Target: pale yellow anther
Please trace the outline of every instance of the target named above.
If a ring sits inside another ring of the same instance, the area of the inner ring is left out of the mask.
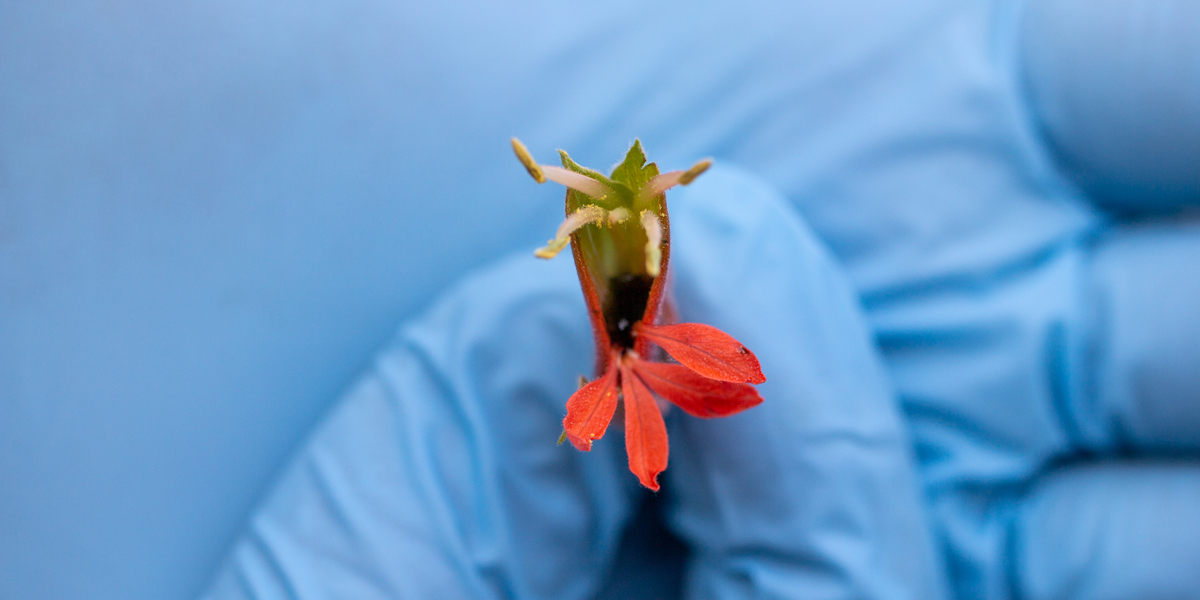
[[[569,244],[571,234],[591,222],[602,223],[608,214],[603,208],[593,205],[589,205],[580,208],[568,216],[559,227],[554,238],[544,247],[536,250],[535,254],[538,258],[549,259],[554,257]]]
[[[640,222],[647,236],[647,242],[645,248],[645,266],[648,276],[657,277],[661,274],[661,262],[662,258],[661,247],[663,232],[658,216],[653,211],[645,210],[640,213]]]
[[[549,240],[546,246],[537,249],[534,253],[536,257],[544,259],[550,259],[555,257],[561,250],[565,248],[570,241],[569,237],[565,239],[555,239]]]
[[[678,183],[681,185],[688,185],[712,165],[712,160],[707,158],[698,162],[682,174],[679,178]]]
[[[512,147],[517,157],[536,182],[540,184],[545,182],[546,178],[541,167],[536,162],[526,147],[514,136],[511,140]]]

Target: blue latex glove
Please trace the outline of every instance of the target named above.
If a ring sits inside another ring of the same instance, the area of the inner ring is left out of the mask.
[[[621,431],[614,425],[589,454],[556,444],[566,399],[593,364],[592,338],[570,256],[544,263],[524,252],[472,277],[447,294],[429,313],[406,327],[319,428],[251,522],[207,598],[594,598],[612,565],[623,528],[647,493],[628,470]],[[690,187],[672,194],[672,273],[682,318],[721,327],[755,350],[768,376],[763,405],[733,417],[709,421],[669,412],[670,466],[662,477],[664,521],[691,549],[685,592],[694,598],[790,597],[801,591],[810,597],[937,598],[943,594],[906,436],[854,297],[825,252],[777,194],[742,171],[717,167]]]
[[[859,89],[893,98],[889,110],[861,140],[844,135],[827,150],[825,173],[806,170],[794,198],[845,262],[861,294],[911,423],[950,577],[960,598],[1200,598],[1200,310],[1200,229],[1186,211],[1200,203],[1200,12],[1192,2],[1050,2],[996,4],[987,8],[955,5],[926,25],[920,42],[901,44]],[[844,133],[855,125],[834,115],[825,126]],[[921,79],[921,93],[908,83]]]
[[[841,261],[860,295],[913,429],[942,557],[961,598],[1156,596],[1196,591],[1197,494],[1197,350],[1196,229],[1180,223],[1129,228],[1109,214],[1110,208],[1165,210],[1195,201],[1194,159],[1196,132],[1195,67],[1187,36],[1138,26],[1126,37],[1071,26],[1136,23],[1119,3],[1043,3],[1029,10],[1020,2],[974,3],[932,0],[908,3],[846,2],[815,9],[750,3],[709,13],[626,6],[597,15],[551,14],[504,38],[518,47],[493,46],[487,25],[448,8],[418,15],[446,90],[486,90],[491,112],[462,102],[460,121],[484,130],[528,98],[553,97],[529,126],[516,131],[536,149],[556,144],[594,156],[640,134],[680,165],[705,153],[749,166],[803,213]],[[517,545],[528,530],[546,545],[547,515],[502,504],[503,482],[474,489],[451,470],[398,462],[433,492],[406,497],[404,480],[369,510],[344,510],[316,452],[337,434],[323,433],[257,518],[234,564],[265,567],[273,560],[317,585],[336,585],[340,577],[310,564],[340,565],[381,587],[417,587],[404,557],[448,557],[442,564],[505,564],[484,573],[529,573],[552,581],[566,560],[603,565],[633,500],[611,491],[609,503],[580,504],[594,527],[573,539],[600,545],[584,558],[560,549],[579,547],[564,533],[539,557]],[[550,351],[522,331],[499,349],[472,352],[457,324],[478,301],[467,288],[417,331],[439,330],[414,346],[411,332],[345,407],[383,396],[389,365],[428,356],[424,368],[444,376],[429,388],[445,396],[491,372],[511,389],[534,376],[543,412],[557,416],[570,384],[541,364],[516,372],[477,370],[495,357]],[[776,346],[803,345],[782,355],[821,358],[841,335],[780,340],[780,319],[810,319],[795,300],[818,292],[794,274],[771,273],[773,308],[702,311],[704,296],[685,293],[713,275],[678,280],[686,316],[725,328],[765,356]],[[721,537],[756,540],[766,531],[809,541],[841,523],[774,514],[767,524],[745,516],[689,521],[683,495],[667,492],[669,521],[698,552],[691,578],[702,596],[709,572],[726,573]],[[824,495],[855,515],[873,514],[872,493],[838,491],[861,484],[832,478],[788,487],[792,493]],[[416,425],[392,460],[476,455]],[[447,422],[478,437],[493,410],[531,428],[514,407],[486,405],[477,412],[456,411],[456,421],[420,411],[418,424]],[[544,469],[546,481],[599,480],[625,477],[619,449],[611,453],[608,476],[592,473],[594,461]],[[1163,68],[1093,69],[1095,53],[1141,47]],[[805,554],[842,581],[867,582],[892,569],[858,570],[819,551]],[[687,429],[671,423],[675,451],[666,482],[692,470],[686,462],[716,448],[688,450]],[[516,84],[477,66],[482,49],[504,61],[534,57],[533,68],[504,71]],[[909,552],[882,541],[871,550],[883,565],[907,560]],[[698,522],[733,524],[714,541],[683,526]],[[1167,4],[1178,13],[1161,21],[1179,29],[1198,22],[1182,3]],[[677,272],[687,272],[686,226],[678,224]],[[348,533],[341,538],[321,529],[321,514],[335,514]],[[899,503],[891,523],[920,521],[917,507]],[[324,431],[358,431],[344,408]],[[1150,111],[1115,97],[1156,98],[1165,89],[1167,98]],[[814,410],[812,426],[862,413]],[[396,507],[392,527],[374,530],[370,516]],[[552,425],[512,446],[534,453]],[[510,456],[475,468],[480,473],[527,463]],[[430,412],[446,405],[419,402],[409,394],[398,406]],[[327,459],[347,473],[384,464]],[[376,547],[409,554],[365,564]],[[703,423],[716,431],[758,418],[749,413],[728,422]],[[577,363],[559,368],[569,379],[591,364],[573,354]],[[487,527],[459,530],[455,515],[469,515]],[[769,399],[780,372],[765,357]],[[824,504],[806,496],[794,498],[793,511]],[[730,320],[755,315],[759,334]],[[575,288],[568,268],[559,265],[564,293]],[[399,533],[412,532],[420,544],[394,545]],[[851,583],[873,596],[888,585]],[[682,193],[672,214],[688,219]],[[587,339],[584,322],[576,316],[575,338]],[[536,593],[554,585],[513,582]],[[554,502],[548,490],[527,501]],[[795,464],[769,453],[768,464]],[[436,544],[469,539],[446,551]],[[469,576],[429,579],[467,583]],[[307,548],[333,560],[311,560]],[[707,478],[730,471],[706,467]],[[751,249],[765,237],[739,241]],[[583,596],[598,584],[578,583]],[[579,304],[561,313],[582,315]]]

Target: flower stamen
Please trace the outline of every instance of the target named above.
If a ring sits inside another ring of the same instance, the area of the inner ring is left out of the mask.
[[[661,245],[663,237],[663,229],[658,216],[649,210],[643,210],[640,215],[640,222],[647,236],[647,242],[645,248],[645,266],[648,276],[657,277],[661,274],[661,262],[662,258]]]
[[[703,159],[688,169],[668,172],[653,177],[642,189],[639,195],[641,200],[652,198],[677,185],[688,185],[712,165],[712,159]]]
[[[608,186],[587,176],[560,167],[545,165],[539,165],[543,175],[547,179],[555,182],[599,200],[607,197],[613,191]]]
[[[597,205],[589,205],[580,208],[566,218],[557,230],[554,239],[549,240],[547,245],[536,250],[535,254],[538,258],[549,259],[554,258],[570,241],[571,234],[589,223],[603,223],[609,213]]]
[[[632,214],[626,207],[619,207],[609,212],[608,220],[610,224],[617,224],[626,220],[632,216]]]
[[[526,147],[516,137],[512,137],[511,144],[514,152],[519,160],[531,176],[537,183],[541,184],[545,182],[546,178],[540,167],[536,162]]]
[[[540,184],[548,180],[555,182],[597,199],[602,199],[612,192],[610,187],[589,177],[560,167],[538,164],[523,143],[513,136],[511,143],[514,152],[519,160],[536,182]]]

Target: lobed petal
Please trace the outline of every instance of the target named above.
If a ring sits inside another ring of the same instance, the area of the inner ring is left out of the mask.
[[[567,414],[563,421],[563,426],[567,437],[576,448],[582,451],[590,451],[593,441],[603,436],[615,412],[618,400],[617,377],[617,360],[609,360],[609,367],[603,376],[579,388],[567,401]]]
[[[766,379],[762,372],[758,359],[752,352],[734,338],[714,327],[702,324],[688,323],[660,326],[648,325],[643,321],[635,324],[634,335],[648,339],[663,348],[669,355],[688,368],[705,377],[733,383],[763,383]]]
[[[668,458],[668,439],[664,420],[650,390],[643,381],[632,372],[627,362],[620,367],[622,391],[624,402],[626,446],[630,469],[644,486],[653,491],[658,491],[657,475],[666,469]]]
[[[703,376],[682,365],[635,360],[630,362],[634,373],[655,393],[678,406],[690,415],[703,418],[723,417],[731,415],[760,404],[763,400],[754,387],[748,384],[720,381]]]

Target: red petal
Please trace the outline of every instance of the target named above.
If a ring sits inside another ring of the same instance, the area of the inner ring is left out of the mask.
[[[627,366],[622,365],[621,369],[625,414],[625,437],[630,469],[644,486],[654,491],[659,491],[659,486],[655,478],[666,468],[668,459],[668,440],[664,421],[657,405],[649,389]]]
[[[708,325],[689,323],[662,326],[648,325],[643,321],[635,325],[635,335],[649,339],[661,347],[680,363],[705,377],[735,383],[752,383],[757,384],[766,382],[758,360],[752,352],[728,334]]]
[[[754,387],[748,384],[725,382],[707,378],[681,365],[636,360],[631,365],[636,373],[655,393],[678,406],[690,415],[705,418],[722,417],[731,415],[760,404],[763,400]]]
[[[618,402],[617,385],[617,360],[610,358],[608,368],[602,377],[579,388],[570,398],[567,403],[567,414],[563,421],[563,426],[572,444],[581,451],[590,451],[593,440],[601,438],[605,432],[614,414]]]

